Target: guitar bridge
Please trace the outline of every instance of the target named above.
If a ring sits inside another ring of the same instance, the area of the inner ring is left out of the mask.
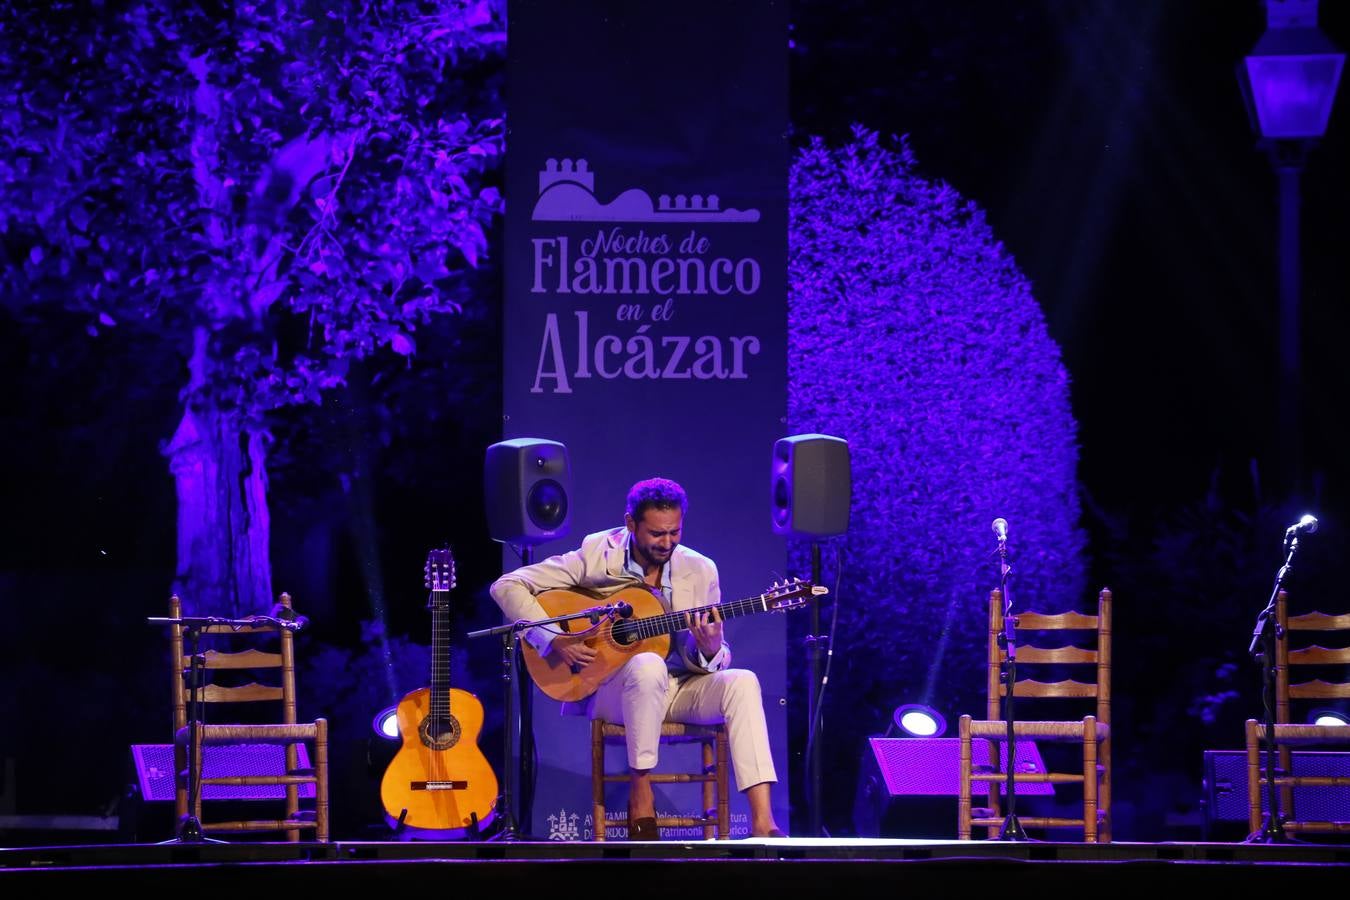
[[[466,790],[468,786],[467,780],[457,781],[451,781],[444,780],[440,781],[414,781],[410,783],[410,789],[416,791]]]

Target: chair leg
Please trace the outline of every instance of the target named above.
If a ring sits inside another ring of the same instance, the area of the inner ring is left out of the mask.
[[[202,799],[203,789],[201,783],[204,772],[203,768],[204,752],[204,731],[202,723],[194,722],[188,726],[196,732],[193,762],[193,773],[195,774],[196,784],[189,784],[190,795],[195,794],[195,801],[192,805],[192,814],[198,823],[202,823]]]
[[[731,838],[729,804],[729,752],[728,739],[725,726],[718,729],[716,740],[717,802],[717,836],[724,840]]]
[[[175,739],[174,752],[175,780],[175,822],[181,822],[188,816],[188,802],[189,792],[187,782],[187,747],[180,745]]]
[[[1260,832],[1262,826],[1261,817],[1261,782],[1260,751],[1258,727],[1256,720],[1248,719],[1246,724],[1247,781],[1248,791],[1249,834],[1254,835]]]
[[[605,800],[604,793],[605,784],[603,728],[605,723],[599,719],[593,719],[591,723],[591,750],[593,821],[593,841],[603,842],[606,838]]]
[[[1097,826],[1098,796],[1096,720],[1093,715],[1084,718],[1083,751],[1083,801],[1084,839],[1085,843],[1096,843],[1098,839]]]
[[[710,780],[706,780],[701,783],[702,806],[704,822],[703,829],[704,840],[712,840],[716,834],[715,823],[715,782]],[[714,744],[716,739],[705,739],[700,742],[703,775],[716,777]]]
[[[1280,811],[1284,820],[1289,821],[1296,820],[1297,816],[1295,809],[1295,793],[1291,785],[1281,785],[1279,789],[1280,803]],[[1277,745],[1278,771],[1276,776],[1289,776],[1293,774],[1292,759],[1292,749],[1286,745]]]
[[[329,821],[329,763],[328,724],[327,719],[319,718],[316,722],[315,755],[315,770],[316,778],[315,795],[316,817],[316,840],[321,843],[328,843],[330,834]]]
[[[972,786],[971,737],[970,733],[971,717],[964,714],[960,720],[959,728],[960,744],[960,763],[958,813],[958,840],[971,840],[971,800]]]
[[[299,789],[297,785],[289,784],[285,786],[285,807],[287,820],[293,820],[297,817],[299,810]],[[296,744],[287,744],[284,749],[286,772],[293,775],[299,767]],[[286,839],[291,842],[299,842],[301,838],[301,833],[299,829],[291,829],[286,832]]]
[[[998,819],[1003,818],[1002,807],[1002,787],[1004,783],[1003,779],[987,782],[987,802],[991,818]],[[990,763],[991,772],[998,774],[1002,772],[1002,763],[1000,742],[992,739],[986,741]],[[986,839],[993,840],[998,839],[1001,829],[1001,825],[989,825],[986,830]]]
[[[1111,781],[1112,777],[1111,756],[1111,740],[1108,736],[1100,745],[1098,762],[1102,769],[1102,779],[1099,791],[1099,811],[1101,823],[1098,835],[1098,841],[1104,843],[1112,842],[1111,819]]]

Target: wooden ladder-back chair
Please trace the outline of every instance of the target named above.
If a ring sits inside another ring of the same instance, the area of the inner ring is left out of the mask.
[[[203,724],[214,716],[204,711],[197,724],[196,758],[192,769],[200,780],[193,812],[205,833],[285,831],[290,841],[298,841],[302,830],[314,830],[316,841],[329,841],[328,753],[327,722],[323,717],[308,723],[296,723],[294,632],[264,618],[246,626],[211,624],[198,630],[213,646],[199,650],[200,708],[207,711],[227,704],[274,703],[280,708],[273,722],[242,724]],[[193,744],[188,722],[191,659],[184,645],[187,629],[175,624],[171,628],[172,690],[176,777],[176,809],[180,823],[189,812],[188,753]],[[202,820],[203,792],[215,795],[206,799],[285,800],[283,817],[207,822]],[[275,682],[228,685],[218,683],[225,672]],[[281,620],[295,617],[289,594],[281,594],[278,612]],[[313,767],[302,766],[301,747],[307,743],[313,747]],[[178,595],[170,599],[170,617],[182,618],[182,603]],[[301,793],[313,798],[313,809],[300,810]],[[237,646],[243,643],[255,645],[241,650],[221,650],[220,645]],[[235,769],[230,775],[208,770]]]
[[[1082,784],[1083,800],[1081,818],[1063,818],[1018,816],[1019,823],[1028,828],[1081,827],[1085,842],[1111,841],[1111,739],[1110,724],[1111,616],[1112,592],[1105,587],[1099,592],[1097,615],[1068,612],[1052,615],[1033,612],[1015,613],[1016,660],[1019,677],[1027,666],[1038,672],[1045,666],[1091,672],[1090,681],[1068,679],[1046,682],[1020,677],[1015,686],[1015,738],[1082,745],[1082,768],[1074,772],[1014,772],[1016,783]],[[958,800],[958,838],[969,840],[973,826],[986,826],[992,839],[1003,823],[999,786],[1006,781],[1006,773],[999,770],[999,745],[1007,743],[1007,723],[1000,718],[1006,686],[1001,679],[1001,668],[1006,656],[1002,590],[992,591],[989,607],[986,720],[960,717],[960,784]],[[1022,700],[1047,698],[1092,701],[1094,711],[1078,720],[1040,721],[1025,715],[1028,707]],[[992,766],[972,766],[972,740],[989,740]],[[971,809],[972,783],[989,783],[989,808]],[[1095,649],[1061,645],[1064,640],[1078,640],[1085,635],[1095,635]]]
[[[701,783],[704,815],[691,817],[656,816],[657,828],[702,826],[705,840],[730,838],[728,742],[725,725],[699,725],[664,722],[661,727],[660,741],[661,745],[697,743],[701,745],[702,771],[698,773],[654,773],[650,776],[653,783]],[[625,766],[623,774],[608,775],[605,770],[605,745],[624,745],[626,738],[625,726],[594,718],[591,739],[594,841],[605,841],[606,824],[631,825],[626,818],[607,824],[605,801],[605,784],[630,781],[630,776]]]
[[[1314,702],[1350,700],[1350,681],[1329,682],[1320,677],[1336,666],[1340,677],[1345,680],[1350,660],[1350,614],[1333,615],[1316,612],[1289,616],[1287,592],[1279,591],[1276,604],[1275,740],[1278,756],[1275,784],[1279,791],[1283,830],[1289,834],[1350,834],[1350,821],[1315,821],[1299,819],[1294,788],[1350,788],[1350,774],[1296,774],[1292,748],[1339,747],[1344,751],[1350,750],[1350,727],[1292,723],[1291,700],[1311,709]],[[1262,803],[1266,790],[1265,743],[1266,729],[1264,724],[1249,718],[1245,730],[1248,773],[1249,828],[1254,835],[1262,829]],[[1291,670],[1295,666],[1308,675],[1308,680],[1291,681]],[[1330,649],[1319,644],[1323,641],[1341,644]]]

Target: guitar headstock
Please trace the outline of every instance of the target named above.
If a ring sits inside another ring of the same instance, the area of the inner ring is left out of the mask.
[[[431,550],[428,554],[424,568],[424,582],[427,589],[434,592],[445,592],[454,588],[456,584],[456,576],[455,563],[452,553],[448,548]]]
[[[829,594],[828,588],[812,584],[799,578],[786,579],[781,583],[776,582],[762,595],[769,611],[784,611],[804,606],[811,601],[813,597]]]

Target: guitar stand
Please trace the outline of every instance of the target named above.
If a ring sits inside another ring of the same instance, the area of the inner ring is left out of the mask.
[[[402,808],[397,820],[386,814],[384,818],[386,830],[384,839],[402,842],[412,840],[411,836],[406,827],[405,823],[408,813],[408,809]]]

